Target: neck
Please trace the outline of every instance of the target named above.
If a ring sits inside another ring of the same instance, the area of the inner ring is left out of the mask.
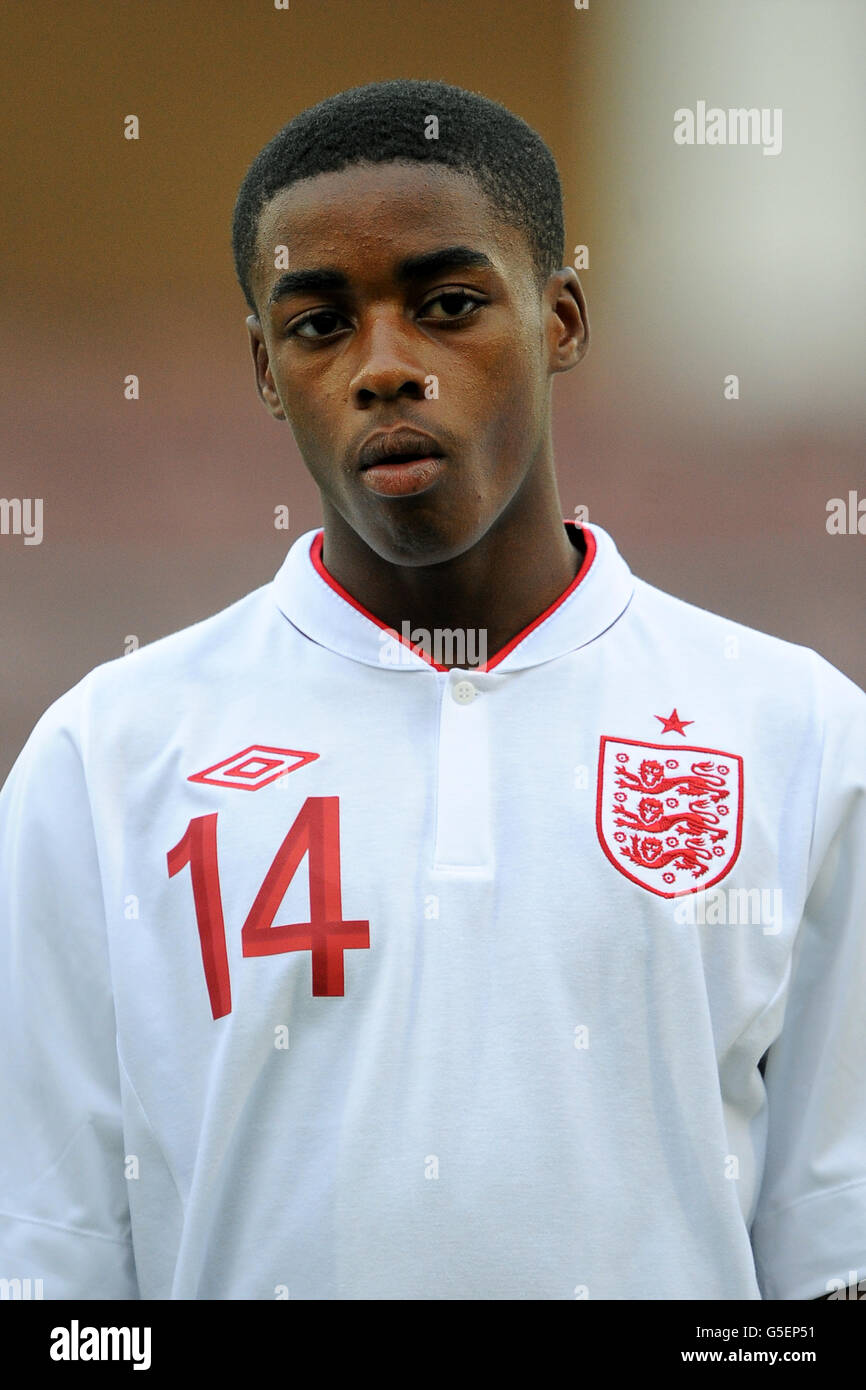
[[[398,565],[382,559],[323,499],[324,523],[323,562],[330,575],[372,615],[402,635],[412,632],[411,642],[442,666],[477,665],[492,657],[558,599],[578,573],[585,550],[572,545],[565,528],[555,482],[551,474],[551,485],[530,508],[509,506],[477,542],[450,560],[430,564]],[[443,643],[435,638],[437,632],[463,632],[463,651],[474,655],[474,659],[443,659]]]

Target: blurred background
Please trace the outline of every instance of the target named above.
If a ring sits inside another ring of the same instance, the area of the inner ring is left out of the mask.
[[[555,443],[564,516],[585,505],[639,576],[702,607],[814,648],[863,686],[866,535],[828,533],[828,500],[866,497],[864,238],[866,231],[866,6],[859,0],[594,0],[582,11],[570,0],[412,0],[292,0],[286,11],[265,0],[201,4],[186,0],[81,0],[73,6],[11,6],[4,15],[2,185],[0,497],[44,499],[42,544],[0,534],[0,779],[45,707],[95,665],[211,614],[273,577],[293,539],[320,523],[319,499],[286,426],[272,421],[257,397],[230,245],[231,209],[246,168],[263,144],[296,112],[345,87],[396,76],[445,79],[502,101],[534,126],[554,150],[564,184],[567,256],[582,244],[593,345],[583,365],[555,382]],[[768,157],[756,146],[677,146],[673,112],[697,106],[782,108],[782,152]],[[141,400],[124,400],[124,377],[140,377]],[[122,138],[126,115],[139,116],[140,140]],[[274,507],[289,507],[290,531],[274,529]],[[725,399],[725,377],[739,377],[739,400]]]

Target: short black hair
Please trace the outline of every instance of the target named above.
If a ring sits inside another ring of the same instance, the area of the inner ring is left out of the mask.
[[[251,312],[258,314],[251,284],[259,217],[264,206],[281,190],[300,180],[358,163],[381,163],[404,160],[442,164],[473,178],[503,221],[520,229],[528,241],[540,289],[563,262],[564,232],[561,186],[554,156],[537,132],[504,106],[477,93],[439,81],[396,79],[356,87],[333,95],[298,114],[260,151],[245,175],[233,210],[232,241],[236,275]],[[438,138],[426,138],[431,115],[438,119]]]

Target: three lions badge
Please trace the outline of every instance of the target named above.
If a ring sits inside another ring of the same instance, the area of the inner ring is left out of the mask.
[[[724,877],[735,864],[741,845],[743,798],[743,765],[741,756],[707,748],[663,745],[602,736],[600,743],[596,827],[601,846],[611,863],[630,880],[658,895],[667,898],[706,889]]]

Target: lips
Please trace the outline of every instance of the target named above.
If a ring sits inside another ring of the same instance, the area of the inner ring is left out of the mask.
[[[366,439],[358,452],[358,467],[362,471],[381,465],[405,463],[416,460],[442,457],[444,452],[434,437],[424,432],[407,427],[399,427],[386,431],[378,431]]]

